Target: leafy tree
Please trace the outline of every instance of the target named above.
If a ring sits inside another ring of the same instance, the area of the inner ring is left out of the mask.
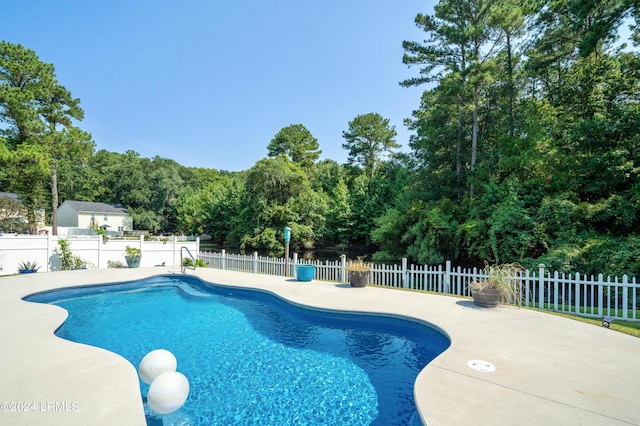
[[[47,153],[43,151],[42,147],[38,145],[30,143],[23,143],[19,149],[10,151],[4,149],[1,157],[7,169],[7,177],[11,185],[11,191],[17,193],[22,204],[27,210],[27,214],[29,233],[33,235],[37,233],[37,212],[43,210],[46,203],[47,195],[46,184],[50,176],[50,170],[48,167],[48,158]]]
[[[239,246],[239,239],[234,238],[234,231],[240,229],[244,229],[240,219],[246,196],[244,179],[240,176],[226,176],[213,184],[213,188],[211,192],[207,191],[204,204],[205,232],[209,233],[215,241],[235,246]]]
[[[220,175],[217,179],[209,183],[205,188],[195,191],[189,188],[180,196],[177,202],[177,211],[178,229],[191,234],[200,234],[205,233],[209,235],[215,243],[239,246],[239,241],[232,238],[233,232],[242,226],[239,217],[242,210],[242,203],[245,198],[244,191],[244,180],[239,176],[226,176]]]
[[[596,51],[601,44],[611,42],[616,39],[616,32],[625,17],[631,14],[636,16],[636,22],[640,12],[640,7],[637,0],[567,0],[566,5],[573,18],[571,24],[583,32],[583,36],[578,46],[580,52],[582,56],[587,56]]]
[[[242,249],[251,247],[268,250],[273,253],[279,254],[282,250],[282,245],[278,238],[279,232],[290,223],[295,223],[300,217],[298,212],[288,207],[289,200],[299,196],[303,193],[311,190],[306,174],[298,164],[291,162],[285,155],[273,158],[268,158],[258,161],[248,172],[246,182],[246,199],[243,204],[243,209],[240,215],[242,223],[238,237]]]
[[[287,226],[292,228],[292,246],[296,248],[313,246],[317,240],[324,238],[325,225],[329,201],[327,195],[321,190],[316,191],[311,186],[307,176],[299,165],[291,161],[285,156],[259,160],[247,173],[245,185],[244,198],[240,203],[240,212],[237,216],[236,225],[229,233],[228,240],[238,241],[241,249],[262,249],[277,255],[281,254],[283,249],[282,238],[283,228]]]
[[[0,121],[7,123],[9,127],[3,131],[12,149],[17,151],[24,150],[23,157],[34,150],[28,145],[40,145],[41,156],[35,157],[45,162],[40,170],[47,170],[50,180],[53,235],[57,234],[57,207],[58,203],[57,164],[59,159],[80,152],[86,153],[94,149],[89,135],[72,126],[72,120],[82,120],[83,112],[79,105],[79,99],[72,98],[71,93],[57,82],[53,65],[41,62],[33,51],[22,46],[2,41],[0,45]],[[26,182],[11,181],[21,188],[15,192],[27,190],[32,185],[43,185],[33,180],[34,175],[30,174],[30,180]],[[34,200],[39,198],[20,192],[24,197]],[[13,177],[18,180],[22,177],[18,175]],[[63,131],[57,126],[63,126]]]
[[[127,151],[123,154],[98,151],[92,160],[91,167],[101,176],[102,180],[99,184],[101,199],[109,203],[124,204],[129,209],[136,228],[149,230],[153,232],[174,232],[178,227],[178,201],[185,189],[182,175],[188,176],[183,167],[174,161],[157,156],[152,159],[142,158],[134,151]],[[185,226],[185,220],[184,215],[180,220],[180,225]]]
[[[44,98],[53,86],[55,81],[52,65],[41,62],[32,50],[4,41],[0,41],[0,120],[9,127],[3,130],[11,149],[40,133],[43,128],[43,123],[38,118],[38,99]]]
[[[337,183],[332,190],[329,200],[329,206],[327,214],[327,239],[332,242],[336,242],[343,245],[349,244],[349,233],[353,223],[351,208],[349,204],[350,195],[348,187],[343,179],[340,177]]]
[[[404,235],[409,226],[409,222],[412,210],[406,210],[402,211],[394,206],[385,211],[383,215],[375,219],[375,227],[371,233],[372,242],[377,244],[379,248],[373,256],[374,260],[391,261],[405,257],[407,252],[407,245],[404,239]]]
[[[414,119],[407,121],[408,128],[416,133],[410,137],[409,145],[412,150],[412,159],[418,165],[412,166],[412,171],[416,185],[416,191],[415,196],[422,200],[437,200],[443,197],[448,197],[457,201],[461,200],[464,190],[463,182],[466,177],[466,168],[463,168],[462,157],[466,155],[467,150],[463,147],[462,143],[451,143],[459,138],[461,134],[461,124],[459,120],[459,111],[458,96],[455,91],[450,90],[449,84],[457,85],[448,77],[443,79],[441,84],[433,89],[423,92],[419,109],[413,112]]]
[[[299,194],[304,190],[309,189],[309,183],[306,175],[299,165],[290,161],[284,156],[281,157],[264,159],[257,162],[248,172],[246,184],[248,198],[252,201],[266,201],[267,205],[285,205],[289,198]]]
[[[480,127],[480,117],[481,91],[491,80],[493,65],[492,59],[496,52],[498,39],[492,16],[494,2],[489,0],[470,1],[460,0],[443,0],[434,7],[435,16],[427,16],[420,14],[416,17],[416,24],[431,36],[424,44],[404,41],[403,45],[406,51],[402,61],[408,65],[417,64],[425,65],[420,71],[421,77],[405,80],[401,84],[405,86],[417,85],[444,77],[443,73],[452,73],[459,82],[457,89],[460,97],[460,107],[458,113],[458,135],[457,140],[458,148],[457,173],[460,178],[462,164],[460,159],[464,137],[464,124],[467,94],[467,84],[471,85],[472,93],[471,155],[469,166],[471,180],[469,190],[470,196],[473,197],[475,180]]]
[[[201,189],[213,182],[217,182],[221,177],[226,176],[231,177],[240,175],[244,172],[230,172],[220,171],[213,169],[180,166],[178,171],[185,186],[194,189]]]
[[[334,160],[323,160],[316,163],[313,169],[307,171],[307,175],[309,178],[311,186],[315,190],[321,190],[328,193],[335,187],[340,179],[346,179],[346,174],[344,166],[339,164]]]
[[[390,206],[393,200],[389,193],[389,188],[385,179],[376,177],[373,181],[369,181],[366,175],[360,174],[351,181],[349,202],[350,206],[352,227],[350,227],[349,240],[352,244],[358,244],[368,247],[371,243],[371,233],[375,226],[375,222],[376,218],[382,215]]]
[[[172,232],[177,229],[177,201],[184,188],[182,179],[179,172],[180,166],[175,161],[166,159],[157,156],[152,159],[150,167],[149,181],[152,194],[149,207],[160,219],[160,227],[154,231],[164,230]]]
[[[150,171],[150,159],[141,158],[137,152],[130,150],[122,154],[108,152],[101,149],[92,160],[92,165],[102,177],[100,198],[105,202],[125,205],[131,215],[136,229],[156,230],[160,228],[160,219],[157,214],[150,209],[152,197],[152,191],[149,179]]]
[[[58,173],[57,174],[57,179],[59,195],[59,200],[98,201],[105,201],[100,195],[104,192],[101,187],[102,179],[97,170],[91,166],[94,152],[80,152],[70,156],[60,157],[57,162]]]
[[[201,190],[197,191],[191,188],[187,188],[181,195],[177,202],[176,208],[177,212],[177,229],[182,232],[188,235],[200,235],[204,233],[205,222],[203,217],[204,207],[203,197],[205,193]]]
[[[405,80],[400,83],[404,87],[416,86],[426,83],[441,82],[442,94],[448,97],[455,108],[450,114],[455,114],[456,132],[455,170],[458,187],[462,187],[463,177],[463,152],[466,136],[465,132],[468,98],[467,93],[468,78],[471,55],[466,28],[466,17],[464,13],[464,2],[451,2],[447,1],[438,3],[434,8],[436,12],[435,16],[418,14],[415,19],[416,26],[426,32],[429,37],[422,43],[410,41],[403,41],[402,45],[405,50],[402,60],[406,65],[421,65],[419,76]],[[448,118],[440,122],[444,124],[450,122]],[[424,104],[422,110],[428,111]]]
[[[27,213],[26,209],[19,201],[7,196],[0,196],[0,232],[14,232],[21,233],[25,227],[25,225],[22,218],[26,217]]]
[[[321,153],[317,139],[301,124],[293,124],[281,129],[270,142],[268,148],[268,157],[276,157],[281,155],[285,155],[293,162],[298,164],[304,169],[309,169],[315,161],[317,161]]]
[[[417,210],[419,219],[413,224],[403,236],[404,241],[408,243],[407,256],[411,259],[420,263],[433,265],[442,263],[446,260],[455,257],[456,230],[458,224],[454,215],[457,208],[451,200],[442,199],[437,202],[424,205],[424,210]]]
[[[401,147],[395,140],[397,133],[394,126],[390,126],[389,120],[376,113],[367,113],[369,114],[359,115],[349,122],[349,127],[348,131],[343,131],[343,137],[346,141],[343,145],[344,149],[348,150],[348,164],[360,164],[364,169],[370,181],[373,180],[376,169],[383,155],[391,153],[393,149]]]
[[[514,38],[523,33],[524,27],[524,14],[523,9],[525,5],[530,3],[526,1],[521,2],[510,0],[498,4],[503,7],[498,7],[493,10],[493,19],[499,31],[505,40],[505,46],[504,55],[506,79],[505,83],[507,95],[508,135],[511,139],[515,137],[515,114],[514,110],[516,101],[515,82],[516,57],[514,59]]]
[[[70,168],[79,167],[86,164],[94,149],[94,145],[90,134],[70,125],[61,131],[56,131],[54,123],[51,123],[50,130],[47,142],[51,158],[51,224],[53,229],[52,234],[57,235],[57,207],[59,204],[59,188],[58,178],[60,174],[58,170],[69,171]]]
[[[293,233],[296,237],[293,242],[293,248],[299,248],[309,249],[314,248],[316,241],[325,239],[326,224],[330,200],[326,193],[319,191],[315,191],[310,188],[290,199],[285,206],[285,210],[295,212],[295,216],[289,218],[287,226],[291,227]]]

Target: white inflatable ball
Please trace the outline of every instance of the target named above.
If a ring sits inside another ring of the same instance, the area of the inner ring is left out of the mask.
[[[182,374],[178,372],[165,372],[156,377],[149,389],[147,396],[147,401],[150,408],[160,414],[168,414],[174,412],[184,405],[187,399],[189,392],[189,384],[187,378]]]
[[[164,349],[158,349],[150,352],[144,356],[140,363],[138,371],[143,382],[150,385],[159,374],[166,372],[175,372],[177,367],[177,361],[174,355],[170,352]]]

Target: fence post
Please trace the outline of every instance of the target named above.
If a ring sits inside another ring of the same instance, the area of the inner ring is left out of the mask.
[[[531,271],[527,269],[525,272],[525,278],[526,276],[525,283],[526,281],[525,291],[525,295],[524,293],[525,300],[524,302],[526,307],[530,306],[531,300]],[[522,303],[522,290],[520,293],[520,303]],[[535,295],[534,293],[534,297],[535,299]]]
[[[254,252],[253,259],[253,273],[257,273],[258,271],[258,252]]]
[[[290,275],[289,273],[289,276],[295,276],[295,270],[296,266],[298,263],[298,256],[297,252],[294,252],[293,255],[292,267],[293,271],[292,270]]]
[[[144,254],[144,235],[142,234],[140,234],[139,239],[139,246],[141,255]]]
[[[574,289],[575,289],[574,293],[575,297],[574,303],[575,309],[575,313],[579,315],[580,313],[581,302],[580,283],[580,273],[576,273],[575,278],[575,284]]]
[[[604,315],[604,302],[603,298],[604,284],[604,278],[602,273],[601,272],[598,276],[598,313],[599,317]]]
[[[221,254],[221,269],[224,270],[226,269],[226,261],[225,257],[226,253],[225,249],[222,249]]]
[[[53,243],[52,239],[52,235],[48,233],[47,236],[47,259],[51,259],[53,255],[53,251],[52,244]],[[46,272],[50,272],[51,271],[50,264],[52,262],[47,261],[45,267]]]
[[[101,266],[103,242],[104,235],[100,234],[99,234],[97,239],[98,241],[98,260],[97,269],[101,269]]]
[[[407,260],[406,258],[402,258],[402,287],[404,288],[408,288],[408,277],[407,264]]]
[[[451,267],[452,269],[451,261],[446,261],[445,266],[445,273],[443,279],[443,292],[446,293],[450,293],[451,277]]]
[[[174,235],[172,239],[172,266],[176,266],[178,262],[178,258],[181,254],[181,250],[178,246],[177,240],[177,236]],[[179,266],[182,267],[182,265]]]
[[[538,266],[539,270],[538,281],[538,308],[543,310],[544,306],[544,280],[545,268],[545,264],[541,263]]]
[[[343,282],[347,281],[346,274],[346,255],[342,254],[340,257],[340,272],[339,281]]]
[[[623,287],[622,290],[623,298],[622,296],[623,302],[622,311],[622,315],[625,320],[628,316],[629,297],[628,292],[628,277],[625,273],[622,278],[622,283]]]

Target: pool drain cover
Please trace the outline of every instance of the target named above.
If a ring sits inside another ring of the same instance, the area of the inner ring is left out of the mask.
[[[494,365],[486,361],[480,360],[471,360],[467,362],[467,365],[471,368],[478,371],[485,372],[494,372],[496,369]]]

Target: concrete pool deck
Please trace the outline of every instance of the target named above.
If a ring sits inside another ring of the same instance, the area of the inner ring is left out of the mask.
[[[478,308],[468,299],[373,287],[352,288],[345,284],[317,281],[300,283],[296,279],[208,269],[186,272],[216,284],[262,289],[296,303],[319,308],[392,314],[412,317],[428,322],[445,332],[451,338],[451,346],[424,369],[416,379],[415,392],[418,408],[427,425],[640,425],[640,339],[603,328],[535,311],[504,306],[493,309]],[[0,425],[146,425],[136,368],[120,356],[104,350],[63,340],[52,334],[66,318],[66,311],[56,306],[24,302],[21,298],[29,294],[64,287],[130,281],[162,274],[180,274],[178,267],[90,270],[28,274],[0,278]],[[481,372],[468,367],[469,360],[482,360],[495,365],[495,372]]]

